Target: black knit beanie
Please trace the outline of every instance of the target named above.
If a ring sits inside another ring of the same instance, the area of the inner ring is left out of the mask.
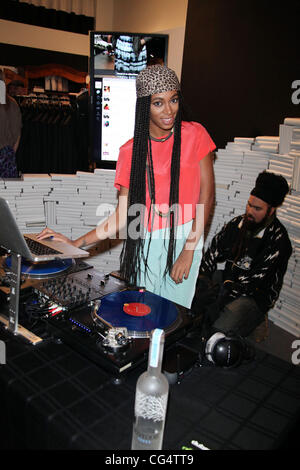
[[[289,187],[287,182],[285,178],[281,175],[279,175],[265,171],[259,174],[256,180],[255,186],[251,192],[251,195],[263,200],[265,202],[276,208],[282,204],[286,195],[289,191]]]

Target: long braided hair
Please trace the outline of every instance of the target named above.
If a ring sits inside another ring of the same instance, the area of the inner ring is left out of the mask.
[[[135,123],[132,156],[130,182],[128,198],[127,229],[127,237],[124,243],[120,258],[120,272],[123,277],[134,285],[137,285],[141,264],[141,259],[143,259],[146,269],[150,269],[147,265],[150,242],[145,256],[144,252],[144,239],[143,230],[140,230],[137,239],[130,236],[129,230],[130,224],[137,216],[130,214],[130,208],[135,204],[139,204],[144,208],[146,203],[146,165],[148,160],[150,182],[147,183],[152,186],[152,204],[155,204],[155,183],[151,147],[151,140],[149,132],[151,96],[137,98],[136,104]],[[177,214],[176,208],[178,203],[179,197],[180,158],[181,148],[182,98],[180,92],[178,92],[179,100],[179,106],[174,125],[174,140],[172,152],[171,171],[171,179],[169,199],[169,207],[176,210],[170,214],[170,235],[168,247],[167,261],[164,274],[170,273],[174,260],[176,241],[175,237]],[[140,213],[140,223],[142,224],[144,220],[144,214]]]

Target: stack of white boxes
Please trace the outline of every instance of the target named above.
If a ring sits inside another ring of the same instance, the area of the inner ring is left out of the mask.
[[[92,230],[108,216],[113,212],[117,204],[117,191],[114,187],[115,170],[96,169],[93,173],[89,172],[78,172],[74,175],[51,175],[53,189],[45,199],[46,218],[48,226],[72,239],[76,239],[81,236]],[[115,240],[106,240],[89,249],[90,255],[88,262],[101,272],[108,272],[119,269],[119,257],[122,246],[120,242]]]
[[[280,125],[280,153],[286,153],[290,155],[293,160],[294,168],[293,173],[292,188],[299,192],[300,190],[300,118],[286,118],[283,124]]]
[[[15,217],[20,230],[24,233],[38,232],[44,228],[46,223],[46,219],[43,201],[44,196],[50,192],[50,184],[51,178],[47,175],[25,175],[22,180],[16,180],[12,179],[2,180],[0,188],[0,196],[6,199]]]
[[[235,138],[233,142],[229,142],[225,149],[218,150],[215,164],[216,194],[215,208],[210,227],[205,244],[206,249],[215,234],[221,229],[224,224],[237,215],[244,213],[249,194],[254,186],[257,175],[264,170],[283,175],[287,180],[291,188],[291,193],[286,198],[284,203],[277,211],[277,215],[288,231],[293,248],[293,252],[289,262],[280,297],[275,306],[269,313],[269,317],[274,323],[296,336],[300,336],[300,314],[299,310],[300,294],[300,221],[300,170],[299,163],[300,153],[297,149],[300,143],[300,119],[292,119],[286,118],[280,128],[280,136],[265,136],[254,138]]]
[[[117,204],[117,191],[114,187],[115,170],[108,170],[96,169],[93,173],[78,172],[72,175],[57,175],[25,174],[21,180],[1,180],[0,185],[0,197],[7,199],[22,233],[37,233],[48,226],[70,238],[75,239],[93,229],[107,216],[114,211]],[[122,246],[121,242],[117,240],[106,240],[89,249],[90,255],[88,262],[98,270],[104,273],[119,269],[119,257]]]

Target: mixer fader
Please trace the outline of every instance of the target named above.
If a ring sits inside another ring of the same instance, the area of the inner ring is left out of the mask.
[[[91,268],[90,270],[73,273],[48,279],[41,280],[35,283],[34,290],[39,297],[46,300],[50,300],[61,306],[65,309],[71,309],[100,298],[112,292],[118,292],[126,288],[125,282],[109,274],[104,274]]]

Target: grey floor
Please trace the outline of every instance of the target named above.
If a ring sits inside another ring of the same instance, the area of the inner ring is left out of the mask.
[[[271,321],[269,319],[268,326],[268,336],[264,341],[257,343],[252,335],[248,338],[255,347],[273,355],[282,359],[292,364],[292,356],[296,349],[292,347],[293,342],[298,338],[292,335],[276,325]]]

